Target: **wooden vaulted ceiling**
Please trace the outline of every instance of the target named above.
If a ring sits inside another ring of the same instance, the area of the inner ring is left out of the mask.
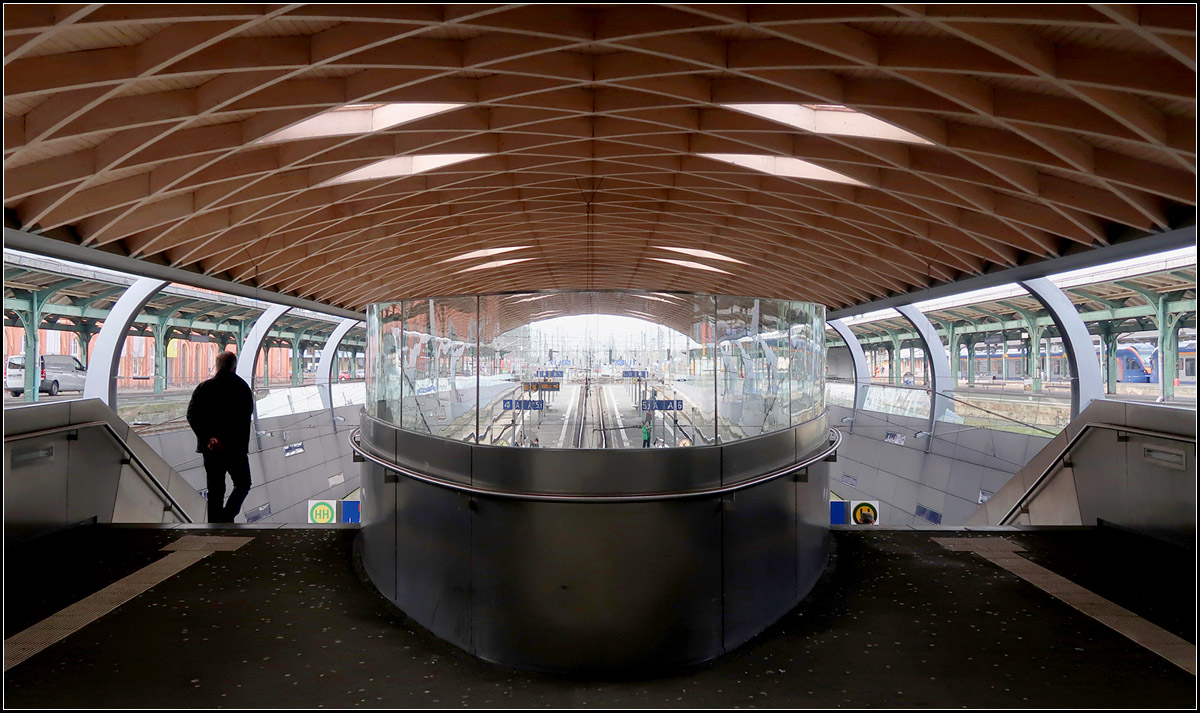
[[[549,289],[650,289],[804,299],[838,308],[1092,246],[1134,229],[1153,233],[1195,215],[1195,11],[1192,6],[1016,5],[536,5],[5,5],[5,205],[9,222],[118,252],[351,309],[403,297]],[[457,109],[378,131],[276,142],[255,141],[341,106],[414,102],[457,103]],[[928,143],[815,133],[724,107],[732,103],[839,105],[887,122]],[[477,158],[405,177],[320,185],[388,157],[480,153]],[[703,153],[797,158],[849,177],[855,184],[773,175],[708,158]],[[741,262],[675,253],[663,247],[707,250]],[[520,247],[504,254],[443,262],[472,251]],[[653,258],[699,263],[717,271]]]

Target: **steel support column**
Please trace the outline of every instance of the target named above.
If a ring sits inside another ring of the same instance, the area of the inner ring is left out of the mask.
[[[88,367],[84,390],[84,398],[98,398],[115,410],[117,401],[117,377],[122,346],[130,328],[147,303],[161,290],[168,285],[168,281],[151,278],[141,278],[127,289],[112,307],[99,335]]]
[[[331,378],[336,359],[336,353],[341,343],[349,331],[361,322],[350,319],[343,319],[335,328],[329,337],[321,353],[315,375],[315,383],[317,384],[323,408],[332,408]]]
[[[854,415],[863,408],[867,394],[867,388],[871,382],[871,373],[868,369],[864,353],[857,337],[849,327],[839,320],[834,320],[827,323],[844,341],[850,352],[854,371]]]
[[[1071,374],[1071,418],[1075,417],[1094,400],[1103,398],[1104,388],[1100,373],[1099,361],[1095,354],[1091,338],[1083,321],[1078,312],[1067,296],[1056,286],[1044,277],[1017,283],[1037,299],[1047,311],[1062,338]]]
[[[272,304],[255,322],[239,348],[237,368],[236,372],[253,390],[255,369],[260,349],[266,342],[269,331],[281,316],[291,310],[292,306]]]
[[[935,424],[946,411],[950,409],[950,401],[944,394],[953,390],[955,386],[954,378],[950,368],[947,352],[931,322],[915,305],[905,305],[894,308],[915,328],[923,343],[926,359],[932,376],[928,385],[931,393],[930,404],[930,424],[926,447],[927,453],[931,446]]]

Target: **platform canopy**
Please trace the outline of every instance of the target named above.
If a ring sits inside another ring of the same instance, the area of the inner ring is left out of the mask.
[[[4,7],[4,198],[8,228],[245,284],[350,310],[401,297],[557,289],[634,289],[748,295],[816,301],[836,310],[1195,223],[1196,14],[1192,5],[530,5],[8,5]]]

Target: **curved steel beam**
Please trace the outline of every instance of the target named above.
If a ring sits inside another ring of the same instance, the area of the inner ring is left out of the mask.
[[[953,390],[956,384],[945,347],[938,336],[936,330],[924,313],[913,305],[910,304],[894,307],[916,330],[922,341],[930,371],[931,379],[930,426],[929,431],[930,435],[927,440],[927,451],[932,441],[932,435],[937,421],[948,410],[952,410],[951,401],[942,394]]]
[[[113,306],[105,320],[90,358],[85,383],[83,398],[98,398],[115,411],[116,405],[116,387],[120,356],[125,337],[133,323],[150,299],[167,285],[168,281],[151,278],[142,278],[129,286]]]
[[[239,346],[238,362],[236,373],[253,389],[255,368],[259,352],[275,322],[284,314],[291,310],[291,306],[286,305],[272,304],[256,321],[247,335],[243,344]]]
[[[857,337],[849,327],[840,320],[831,320],[827,324],[836,331],[846,344],[851,354],[855,378],[854,415],[863,408],[871,378],[867,365],[865,355]]]
[[[1103,398],[1104,386],[1097,357],[1087,328],[1075,307],[1064,293],[1047,278],[1038,278],[1017,283],[1031,294],[1047,311],[1061,336],[1068,359],[1071,373],[1071,418],[1073,419],[1094,400]]]
[[[323,408],[332,408],[332,396],[331,392],[332,372],[336,359],[336,353],[341,343],[350,330],[362,322],[359,320],[343,319],[335,328],[326,342],[319,359],[315,379]]]

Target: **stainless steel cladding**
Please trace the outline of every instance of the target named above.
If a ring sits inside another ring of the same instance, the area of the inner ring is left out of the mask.
[[[826,565],[828,529],[826,457],[835,446],[825,413],[794,428],[731,445],[633,451],[565,451],[469,446],[468,468],[450,479],[445,472],[465,462],[458,450],[442,448],[445,439],[406,432],[406,451],[384,459],[399,429],[363,414],[362,441],[353,444],[364,455],[363,558],[368,575],[386,597],[433,633],[481,658],[513,667],[558,672],[646,672],[702,662],[732,650],[784,615],[810,591]],[[753,444],[764,446],[755,461]]]

